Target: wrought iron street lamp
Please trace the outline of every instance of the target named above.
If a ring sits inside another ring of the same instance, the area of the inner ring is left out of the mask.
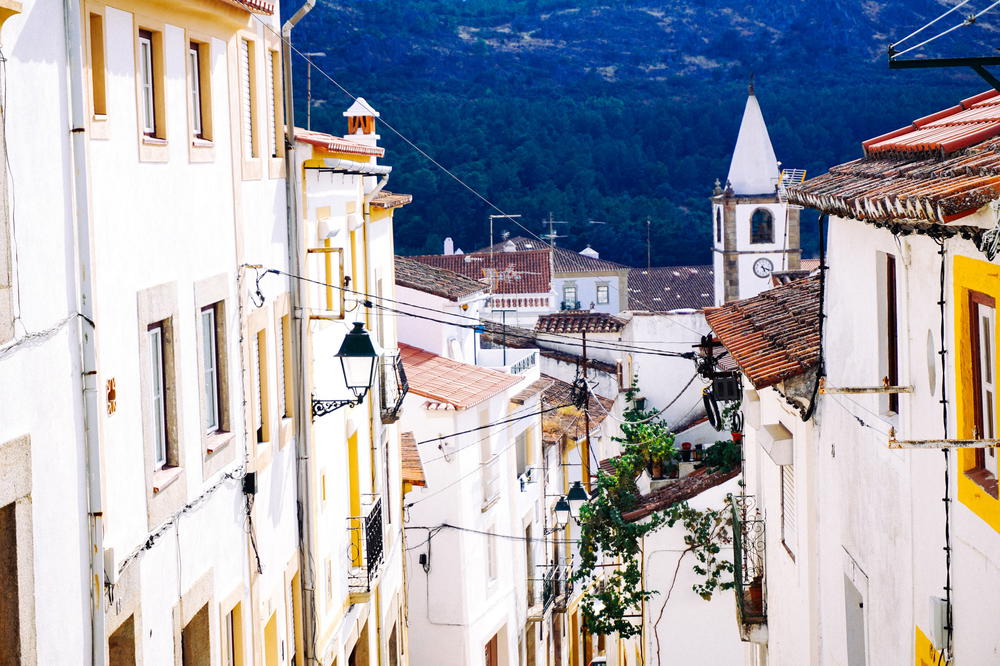
[[[554,508],[556,521],[558,528],[564,528],[568,525],[571,513],[570,505],[565,497],[561,497],[557,502]]]
[[[580,511],[583,505],[590,499],[586,491],[583,487],[581,481],[575,481],[565,499],[569,506],[570,514],[574,521],[578,521],[580,516]]]
[[[314,418],[325,415],[345,406],[355,406],[361,404],[374,382],[374,375],[378,359],[383,353],[373,341],[361,322],[354,322],[353,328],[345,337],[339,350],[335,355],[340,361],[346,386],[355,395],[354,399],[320,400],[312,398],[312,414]]]

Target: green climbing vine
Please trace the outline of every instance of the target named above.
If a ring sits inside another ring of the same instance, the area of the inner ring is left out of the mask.
[[[699,581],[692,589],[704,598],[709,600],[715,591],[733,588],[732,563],[720,555],[723,546],[731,542],[731,522],[729,510],[696,510],[683,501],[634,522],[623,517],[639,508],[641,495],[637,482],[643,471],[657,468],[669,470],[678,463],[674,434],[656,411],[646,409],[638,395],[637,378],[625,395],[629,407],[624,413],[620,436],[612,438],[621,444],[622,452],[613,462],[613,473],[598,472],[591,499],[580,510],[580,562],[573,575],[574,581],[593,582],[582,598],[581,606],[588,629],[593,633],[632,636],[639,633],[641,625],[630,620],[655,593],[642,587],[641,547],[644,536],[663,527],[680,525],[684,528],[686,549],[682,555],[693,554]],[[712,470],[729,469],[740,463],[739,445],[727,440],[705,449],[701,463]],[[607,563],[616,563],[618,567],[603,567]]]

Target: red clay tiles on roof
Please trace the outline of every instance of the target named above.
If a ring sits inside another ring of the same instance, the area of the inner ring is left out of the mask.
[[[970,214],[1000,196],[1000,92],[989,91],[963,101],[959,105],[917,120],[912,125],[864,142],[865,157],[831,168],[827,173],[788,189],[789,202],[845,217],[876,222],[900,220],[946,224]]]
[[[411,203],[413,199],[413,195],[396,193],[383,190],[376,195],[370,202],[372,206],[385,209],[396,208]]]
[[[476,251],[479,253],[488,253],[491,249],[495,252],[503,252],[509,243],[518,251],[546,249],[552,252],[553,260],[553,269],[555,273],[592,272],[597,273],[611,273],[625,270],[629,268],[618,263],[598,258],[590,257],[568,249],[557,246],[553,247],[541,241],[531,239],[521,236],[516,236]]]
[[[274,3],[261,0],[221,0],[225,3],[245,9],[255,13],[270,15],[274,14]]]
[[[820,302],[820,282],[818,276],[811,276],[764,292],[754,297],[730,303],[720,307],[705,309],[705,316],[709,326],[756,389],[762,389],[807,372],[818,364],[820,351],[819,328]]]
[[[426,486],[426,480],[419,452],[413,432],[402,432],[400,443],[401,447],[400,451],[402,467],[402,480],[414,486]]]
[[[737,476],[741,471],[739,467],[730,470],[710,472],[704,467],[693,472],[688,476],[671,482],[639,498],[639,507],[633,510],[622,514],[622,518],[628,522],[635,522],[644,518],[655,512],[669,508],[673,504],[690,499]]]
[[[489,369],[458,362],[406,344],[399,344],[400,352],[411,392],[458,409],[463,409],[476,406],[520,382],[520,377]]]
[[[295,140],[321,148],[330,152],[372,156],[380,157],[384,155],[384,148],[366,145],[340,137],[328,134],[295,127]]]
[[[534,330],[539,333],[580,333],[584,331],[591,333],[613,333],[621,331],[625,325],[625,321],[607,313],[583,311],[570,311],[539,316]]]
[[[396,256],[394,261],[395,267],[395,281],[397,285],[456,301],[463,297],[484,291],[486,285],[458,273],[426,264],[404,257]]]
[[[453,271],[481,281],[488,287],[492,277],[495,286],[492,293],[505,294],[548,294],[551,289],[551,258],[548,250],[531,250],[533,251],[459,254],[447,255],[426,255],[409,257],[413,260]]]
[[[671,267],[636,268],[630,269],[628,276],[628,309],[636,311],[662,312],[680,309],[700,309],[714,304],[714,272],[712,266],[675,266]]]
[[[542,375],[543,379],[551,381],[551,385],[542,392],[541,405],[543,410],[552,409],[542,415],[542,439],[545,444],[559,443],[564,435],[575,441],[585,436],[585,422],[583,410],[573,407],[573,390],[571,384],[547,375]],[[591,433],[599,426],[613,407],[614,400],[591,392],[589,396],[588,410],[590,421]]]

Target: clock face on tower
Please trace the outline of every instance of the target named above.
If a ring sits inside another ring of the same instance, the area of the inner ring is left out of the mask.
[[[753,271],[755,275],[761,278],[765,278],[773,271],[774,267],[770,259],[766,258],[760,258],[753,263]]]

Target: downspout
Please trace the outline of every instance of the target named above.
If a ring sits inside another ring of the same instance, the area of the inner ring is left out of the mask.
[[[311,393],[306,369],[307,329],[303,322],[303,282],[293,279],[289,289],[292,331],[292,363],[296,377],[296,389],[294,393],[297,476],[296,486],[301,576],[303,651],[306,664],[317,664],[315,578],[312,566],[312,522],[313,512],[310,478]],[[316,0],[307,0],[282,27],[282,44],[285,132],[286,201],[289,272],[295,275],[303,275],[301,257],[297,181],[300,175],[296,158],[291,36],[292,28],[315,7]]]
[[[69,115],[71,120],[70,137],[74,186],[74,208],[72,213],[77,256],[78,321],[81,350],[81,387],[82,391],[84,444],[86,455],[91,588],[91,664],[103,666],[106,658],[105,623],[103,599],[105,585],[103,523],[103,494],[100,444],[98,434],[97,377],[90,228],[86,117],[84,98],[82,16],[79,0],[64,0],[64,24],[70,84]]]

